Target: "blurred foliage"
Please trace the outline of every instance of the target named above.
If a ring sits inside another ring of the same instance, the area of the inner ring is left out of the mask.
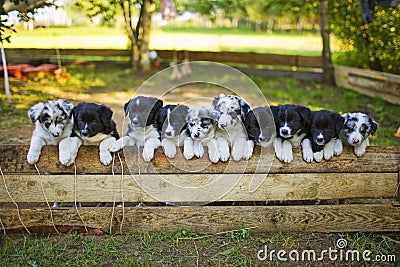
[[[365,68],[398,74],[400,74],[400,67],[399,63],[400,53],[400,4],[395,8],[383,8],[377,5],[374,7],[374,19],[371,23],[363,25],[359,1],[349,0],[337,0],[335,1],[329,1],[330,23],[331,31],[341,44],[341,49],[345,51],[351,51],[351,59],[338,59],[339,62],[346,62],[355,67]],[[349,54],[347,53],[342,55],[346,58]]]

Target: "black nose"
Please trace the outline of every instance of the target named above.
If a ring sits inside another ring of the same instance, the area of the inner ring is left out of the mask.
[[[82,136],[87,136],[88,134],[88,130],[84,129],[85,130],[81,130],[80,132]]]
[[[194,136],[196,138],[200,137],[199,136],[199,133],[195,133]]]
[[[258,142],[263,142],[267,139],[264,137],[259,137],[258,140]]]
[[[172,133],[170,132],[165,132],[165,136],[172,136]]]
[[[323,142],[324,140],[324,138],[322,137],[318,137],[316,138],[317,142]]]
[[[60,134],[58,133],[53,133],[52,135],[55,137],[59,137]]]
[[[282,129],[281,132],[282,135],[286,135],[290,132],[286,129]]]

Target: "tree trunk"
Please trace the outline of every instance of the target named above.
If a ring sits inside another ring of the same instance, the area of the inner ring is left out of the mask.
[[[320,0],[320,24],[321,34],[323,45],[322,54],[323,82],[325,83],[335,85],[333,67],[331,58],[330,43],[330,39],[329,37],[330,33],[329,29],[328,8],[328,0]]]
[[[136,63],[139,69],[145,71],[150,68],[150,61],[148,57],[150,40],[151,26],[152,22],[151,18],[155,8],[154,0],[143,0],[141,8],[140,15],[136,30],[137,34],[137,45],[138,55]]]

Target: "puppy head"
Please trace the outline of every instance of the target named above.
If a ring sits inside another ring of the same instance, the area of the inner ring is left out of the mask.
[[[272,106],[270,107],[266,106],[264,107],[257,107],[250,111],[247,116],[244,123],[250,140],[254,140],[259,143],[265,142],[269,142],[273,135],[275,135],[275,127],[274,114],[276,114],[277,106]]]
[[[74,124],[74,128],[75,132],[78,132],[81,137],[86,137],[90,138],[101,132],[107,134],[112,132],[111,128],[115,127],[115,123],[111,120],[113,113],[110,108],[106,107],[106,106],[93,103],[82,102],[77,105],[73,110]]]
[[[186,119],[188,112],[188,107],[184,105],[166,105],[160,109],[160,112],[158,113],[157,120],[158,129],[160,130],[162,138],[172,138],[177,136],[185,129],[187,124]]]
[[[338,137],[340,132],[343,127],[344,123],[344,119],[338,113],[325,110],[317,111],[312,113],[312,119],[310,128],[310,132],[312,140],[315,144],[322,146],[329,142],[333,137]]]
[[[233,127],[240,121],[244,122],[247,115],[250,109],[250,105],[246,101],[241,98],[237,96],[221,94],[213,100],[212,105],[213,109],[219,113],[218,120],[218,127],[222,129],[229,129]]]
[[[210,132],[214,127],[215,120],[214,119],[215,114],[205,107],[194,107],[189,109],[188,114],[186,118],[187,124],[187,128],[192,139],[199,140],[204,139]]]
[[[373,135],[376,131],[378,126],[378,123],[367,115],[363,113],[346,113],[341,116],[345,119],[344,124],[343,131],[348,143],[351,145],[356,146],[360,145],[369,135]]]
[[[63,135],[65,127],[72,114],[73,105],[65,99],[61,99],[56,101],[50,100],[46,102],[42,102],[35,105],[28,110],[28,115],[33,123],[35,123],[44,129],[50,136],[55,137],[59,137]]]
[[[163,105],[163,101],[157,98],[151,97],[139,96],[134,98],[127,102],[124,106],[125,115],[129,114],[130,120],[130,127],[143,127],[152,125],[156,123],[156,118],[158,113],[160,109]]]
[[[280,136],[284,138],[292,138],[296,134],[303,133],[307,131],[311,120],[311,113],[310,109],[300,105],[286,104],[284,105],[279,105],[276,112],[276,121],[277,131]]]

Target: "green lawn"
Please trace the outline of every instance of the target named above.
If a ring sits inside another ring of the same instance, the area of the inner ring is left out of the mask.
[[[152,30],[151,43],[151,48],[156,49],[196,50],[197,51],[231,51],[286,54],[317,55],[321,55],[322,45],[321,37],[317,34],[306,33],[304,34],[285,34],[277,33],[275,34],[259,33],[247,30],[233,29],[221,28],[223,29],[206,29],[165,27]],[[7,48],[93,48],[116,49],[125,49],[128,45],[127,39],[123,29],[119,29],[107,27],[87,27],[55,28],[40,28],[30,31],[19,27],[11,39],[11,43],[4,46]]]

